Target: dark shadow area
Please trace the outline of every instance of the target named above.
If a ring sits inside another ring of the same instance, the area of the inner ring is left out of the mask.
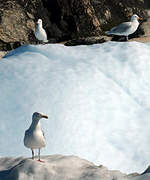
[[[111,41],[116,41],[123,42],[127,41],[126,37],[124,36],[120,36],[114,35]]]
[[[62,6],[61,8],[57,1],[58,0],[43,0],[43,4],[44,8],[48,10],[49,14],[49,19],[52,24],[56,24],[57,28],[60,30],[61,34],[60,38],[58,35],[57,40],[58,41],[65,41],[71,39],[72,39],[72,34],[75,34],[77,31],[76,25],[73,15],[68,14],[64,12],[63,14],[62,11]],[[50,36],[52,35],[48,34],[49,37],[52,37]]]
[[[50,16],[50,20],[52,23],[56,23],[58,25],[60,23],[61,17],[61,10],[56,0],[43,0],[43,6],[51,13]]]
[[[146,7],[150,8],[150,1],[149,0],[145,0],[144,3],[145,7]]]
[[[2,170],[4,171],[0,171],[0,180],[6,180],[8,175],[10,172],[10,170]]]

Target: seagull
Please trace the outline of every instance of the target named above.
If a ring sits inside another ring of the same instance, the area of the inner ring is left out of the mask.
[[[127,41],[128,41],[128,35],[133,34],[137,29],[139,25],[139,24],[138,20],[141,19],[143,19],[138,16],[139,15],[134,14],[131,18],[129,22],[126,22],[122,23],[119,25],[115,27],[113,27],[110,31],[104,32],[108,35],[112,35],[125,36]]]
[[[47,37],[46,31],[45,30],[42,26],[42,20],[40,19],[38,19],[37,24],[35,29],[35,33],[34,33],[36,38],[40,41],[42,41],[44,43],[48,42]]]
[[[24,140],[24,144],[26,147],[31,149],[32,153],[32,159],[34,159],[34,149],[39,149],[38,156],[38,161],[42,162],[40,158],[40,150],[41,148],[46,146],[46,141],[44,136],[44,132],[41,130],[40,125],[40,120],[41,118],[45,118],[48,119],[48,116],[38,112],[34,112],[32,116],[32,122],[29,128],[25,132]]]

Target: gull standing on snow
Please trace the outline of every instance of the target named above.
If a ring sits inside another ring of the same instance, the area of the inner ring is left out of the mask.
[[[39,149],[38,156],[38,161],[43,162],[40,159],[40,150],[41,148],[46,146],[46,142],[45,139],[44,134],[40,127],[40,120],[41,118],[45,118],[48,119],[48,116],[38,112],[34,112],[32,116],[32,122],[28,130],[25,131],[24,141],[24,145],[28,148],[30,148],[32,152],[32,159],[34,159],[34,149]]]
[[[126,36],[127,42],[128,40],[128,35],[133,34],[137,29],[139,25],[139,24],[138,20],[143,18],[138,17],[138,15],[134,14],[131,18],[129,22],[127,22],[121,23],[121,24],[117,26],[112,28],[111,30],[106,32],[107,35],[115,35],[122,36]]]
[[[38,40],[43,42],[44,43],[48,42],[47,37],[47,36],[46,32],[42,26],[42,20],[40,19],[38,19],[35,31],[35,36]]]

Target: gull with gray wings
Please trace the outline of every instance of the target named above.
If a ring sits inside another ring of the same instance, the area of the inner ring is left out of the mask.
[[[38,161],[42,162],[40,158],[40,152],[41,148],[45,147],[46,146],[46,142],[43,131],[41,129],[40,124],[40,120],[41,118],[45,118],[48,119],[48,116],[38,112],[34,112],[32,116],[32,122],[29,128],[25,132],[24,140],[24,144],[26,147],[31,149],[32,153],[32,159],[34,159],[34,149],[38,149],[39,150],[38,155]]]

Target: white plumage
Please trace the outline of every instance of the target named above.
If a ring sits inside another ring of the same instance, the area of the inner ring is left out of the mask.
[[[139,25],[138,19],[140,19],[135,13],[131,18],[129,22],[125,22],[120,24],[120,25],[117,26],[112,28],[111,30],[106,32],[107,35],[113,35],[126,36],[126,37],[128,41],[128,35],[129,35],[135,32],[137,29]]]
[[[48,42],[47,37],[46,31],[44,29],[42,25],[42,20],[40,19],[38,19],[35,31],[35,37],[40,41],[44,42],[44,43]]]
[[[40,158],[40,150],[41,148],[46,146],[46,142],[45,139],[44,134],[40,127],[40,119],[43,118],[48,118],[48,116],[38,112],[34,112],[32,118],[32,122],[28,130],[25,131],[24,141],[24,145],[28,148],[30,148],[32,151],[32,159],[34,159],[34,149],[39,149],[39,159],[37,160],[41,161]]]

